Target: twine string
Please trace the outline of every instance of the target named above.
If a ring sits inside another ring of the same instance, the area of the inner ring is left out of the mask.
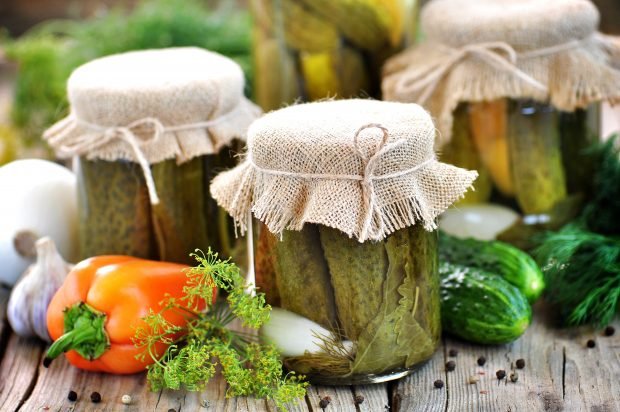
[[[73,129],[67,128],[58,132],[54,131],[46,136],[51,146],[57,148],[57,152],[62,156],[70,157],[87,155],[104,147],[114,141],[120,141],[125,142],[132,152],[143,173],[148,191],[150,202],[153,206],[159,204],[159,200],[149,162],[144,154],[143,147],[159,141],[165,133],[201,129],[214,126],[222,122],[239,110],[241,105],[221,116],[211,120],[171,126],[165,126],[158,118],[148,117],[136,120],[125,126],[104,126],[86,121],[73,114],[69,118],[76,126],[96,133],[82,134],[76,136],[71,133]]]
[[[579,47],[588,39],[583,40],[575,40],[561,44],[528,52],[517,53],[512,46],[504,42],[487,42],[476,44],[469,44],[459,48],[453,48],[442,45],[437,45],[448,52],[448,58],[427,67],[410,69],[403,74],[395,86],[396,92],[400,94],[418,95],[417,103],[424,104],[435,91],[444,77],[457,65],[469,57],[474,57],[497,69],[511,74],[539,90],[548,93],[548,87],[544,84],[517,67],[518,60],[542,57]]]
[[[374,123],[370,123],[359,128],[354,136],[354,152],[362,159],[363,169],[363,174],[332,174],[295,172],[265,168],[256,164],[250,155],[246,160],[255,170],[268,175],[288,177],[310,180],[318,179],[359,181],[362,189],[362,199],[363,209],[360,235],[358,239],[362,240],[372,237],[376,237],[385,230],[385,224],[382,218],[381,212],[377,206],[377,198],[374,181],[391,179],[417,172],[436,160],[434,155],[415,166],[391,173],[376,175],[375,171],[383,155],[403,145],[407,141],[402,138],[388,144],[389,132],[384,126]],[[384,133],[381,142],[375,149],[372,155],[368,156],[362,152],[360,142],[361,134],[365,129],[378,128]]]

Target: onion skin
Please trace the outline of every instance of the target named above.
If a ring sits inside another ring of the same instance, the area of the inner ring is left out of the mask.
[[[16,249],[16,235],[20,233],[30,233],[35,240],[48,235],[55,243],[61,255],[69,261],[74,261],[78,258],[77,225],[77,200],[76,177],[69,169],[52,162],[36,159],[26,159],[15,161],[0,167],[0,238],[0,283],[10,286],[14,285],[20,276],[34,260],[33,256]]]

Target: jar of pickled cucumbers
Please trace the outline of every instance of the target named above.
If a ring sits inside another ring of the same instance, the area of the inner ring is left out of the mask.
[[[412,43],[416,35],[418,0],[251,0],[255,24],[254,29],[255,93],[257,101],[264,110],[276,109],[298,100],[309,101],[327,98],[369,97],[380,97],[380,71],[385,59]]]
[[[243,96],[244,80],[240,66],[223,56],[197,48],[178,48],[124,53],[97,59],[76,69],[68,80],[68,94],[71,105],[71,114],[46,132],[45,137],[60,157],[75,157],[77,161],[80,253],[83,258],[106,254],[124,254],[146,258],[190,263],[189,253],[198,248],[212,248],[227,256],[234,253],[236,245],[232,220],[220,209],[209,195],[208,186],[215,172],[235,165],[230,152],[245,135],[247,127],[261,112]]]
[[[384,68],[383,91],[386,99],[424,104],[437,119],[438,133],[437,145],[442,160],[458,166],[477,170],[480,174],[473,190],[458,205],[499,203],[518,212],[497,233],[497,237],[527,248],[532,234],[541,229],[555,229],[575,218],[588,195],[594,165],[586,149],[600,138],[600,101],[620,101],[620,72],[613,65],[613,56],[620,54],[620,43],[597,32],[599,13],[589,0],[482,0],[474,2],[466,0],[434,0],[423,8],[421,22],[426,38],[425,42],[389,60]]]
[[[431,357],[438,345],[440,334],[436,218],[471,186],[477,173],[437,162],[433,148],[435,130],[430,116],[418,105],[362,100],[336,100],[296,105],[272,112],[253,123],[248,132],[248,151],[245,160],[238,166],[217,176],[210,187],[218,204],[228,211],[243,230],[249,228],[250,212],[262,225],[254,248],[255,279],[250,279],[273,307],[270,320],[261,331],[261,337],[279,348],[287,368],[305,375],[314,383],[341,385],[380,382],[406,376]]]

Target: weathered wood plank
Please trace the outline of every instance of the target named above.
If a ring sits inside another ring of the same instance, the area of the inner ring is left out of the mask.
[[[562,373],[563,369],[563,352],[561,347],[540,321],[535,321],[523,337],[509,345],[490,346],[474,345],[453,339],[447,339],[447,349],[458,349],[458,356],[450,359],[455,361],[457,366],[454,372],[447,372],[448,411],[498,411],[541,410],[550,411],[561,410],[563,403]],[[518,358],[523,358],[526,362],[526,368],[516,371],[519,379],[515,384],[508,379]],[[507,377],[500,382],[496,376],[497,370],[504,370]],[[477,359],[483,355],[486,359],[484,366],[478,366]],[[480,380],[475,384],[469,384],[469,377],[475,377]]]
[[[620,411],[620,320],[613,323],[618,332],[614,336],[608,337],[587,328],[562,332],[561,340],[564,348],[565,360],[565,373],[564,377],[565,389],[565,404],[570,406],[576,410],[583,410],[601,412]],[[592,338],[596,343],[596,348],[587,348],[586,341]]]
[[[0,411],[10,411],[17,410],[29,396],[37,380],[38,367],[42,354],[43,345],[39,341],[32,339],[21,338],[14,334],[10,335],[0,366]]]
[[[54,410],[91,411],[95,409],[99,411],[117,411],[123,407],[122,411],[168,411],[173,408],[176,412],[202,410],[212,412],[232,412],[236,411],[257,412],[275,411],[275,405],[259,399],[241,397],[227,399],[225,395],[226,385],[221,375],[217,374],[204,391],[198,392],[168,391],[154,392],[148,391],[145,373],[128,376],[110,375],[83,372],[69,365],[64,358],[59,358],[47,369],[41,367],[38,380],[30,397],[21,409],[29,411],[47,408]],[[94,391],[100,392],[102,402],[95,405],[90,400],[90,394]],[[78,402],[71,402],[66,398],[71,389],[79,395]],[[128,406],[122,404],[121,399],[124,394],[131,395],[132,404]]]
[[[443,343],[433,358],[415,373],[392,384],[392,410],[398,412],[421,411],[432,411],[441,412],[445,411],[448,398],[448,394],[446,388],[442,389],[436,389],[433,384],[436,379],[446,380],[446,374],[444,368],[445,357]]]
[[[389,384],[380,384],[357,386],[353,387],[353,392],[354,396],[359,396],[363,397],[363,401],[357,405],[358,410],[362,412],[371,412],[386,411],[389,409],[388,388]]]
[[[338,386],[334,387],[328,386],[313,386],[308,388],[307,393],[307,400],[311,411],[320,411],[324,410],[320,406],[321,400],[329,397],[330,401],[328,406],[325,409],[327,410],[348,412],[357,410],[355,405],[353,392],[350,386]]]
[[[516,411],[520,410],[571,411],[591,410],[604,411],[620,410],[620,337],[597,337],[598,346],[593,349],[586,349],[585,342],[594,336],[589,328],[555,329],[543,314],[545,308],[538,306],[532,325],[521,338],[509,345],[491,346],[474,345],[450,338],[446,340],[446,350],[457,349],[460,353],[454,359],[457,365],[455,372],[447,372],[448,411]],[[495,372],[500,369],[506,370],[507,378],[498,382]],[[517,370],[514,365],[519,357],[526,361],[525,369]],[[508,379],[512,371],[518,372],[518,380],[515,384]],[[484,356],[487,361],[483,367],[479,367],[476,361],[479,356]],[[478,384],[468,384],[469,376],[479,376]]]

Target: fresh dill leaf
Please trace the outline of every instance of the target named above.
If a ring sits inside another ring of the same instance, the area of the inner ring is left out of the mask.
[[[620,240],[588,231],[578,224],[571,224],[556,233],[549,233],[545,235],[539,247],[535,250],[534,254],[546,277],[547,291],[547,299],[558,306],[565,323],[571,325],[590,323],[603,326],[610,322],[619,309],[620,303]]]
[[[590,150],[590,155],[596,159],[598,166],[593,181],[593,195],[592,199],[585,208],[583,215],[589,229],[598,233],[612,235],[620,235],[620,219],[618,219],[620,212],[620,136],[614,135],[604,142],[593,146]]]
[[[279,409],[285,409],[287,404],[304,396],[307,383],[303,382],[303,377],[291,373],[285,376],[278,351],[271,345],[262,345],[257,342],[256,335],[232,330],[226,326],[238,318],[244,326],[257,329],[268,320],[271,307],[265,303],[264,295],[249,289],[237,266],[229,260],[221,260],[210,248],[205,255],[199,251],[191,255],[197,260],[198,265],[187,270],[188,281],[184,291],[184,296],[178,299],[168,298],[162,302],[164,308],[159,312],[150,312],[143,320],[143,325],[136,330],[134,344],[144,350],[139,359],[150,357],[155,361],[148,368],[147,378],[152,390],[173,389],[202,390],[214,375],[219,364],[223,376],[228,384],[227,396],[253,396],[273,400]],[[184,328],[180,328],[167,321],[167,315],[171,311],[187,316],[187,323]],[[221,300],[213,302],[213,288],[219,288],[228,294],[225,302]],[[161,357],[158,350],[165,345],[167,348]]]

